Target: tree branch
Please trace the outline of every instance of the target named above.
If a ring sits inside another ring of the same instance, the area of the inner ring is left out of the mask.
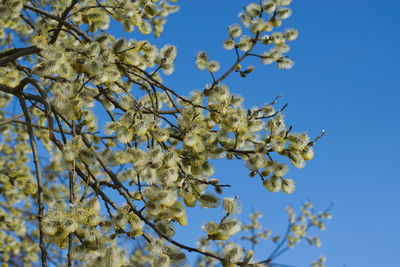
[[[68,14],[79,0],[73,0],[70,5],[70,6],[67,7],[61,15],[60,19],[63,20],[65,20]],[[50,44],[51,44],[55,43],[58,37],[60,31],[62,27],[63,23],[59,22],[59,23],[56,30],[55,31],[49,43]]]
[[[0,67],[4,67],[9,62],[15,61],[17,59],[21,57],[29,55],[40,52],[40,49],[34,46],[30,46],[32,47],[21,48],[17,48],[4,52],[0,54]]]
[[[44,239],[43,226],[42,221],[44,212],[43,195],[42,177],[39,159],[38,153],[30,117],[25,101],[24,95],[19,95],[19,101],[24,114],[25,119],[27,123],[29,137],[35,165],[37,182],[37,191],[38,211],[39,233],[39,246],[41,251],[41,255],[42,267],[47,267],[47,252],[46,248],[44,244]]]
[[[24,8],[29,9],[37,13],[45,16],[55,20],[59,22],[61,24],[74,31],[86,41],[90,42],[91,40],[91,38],[85,33],[77,27],[72,24],[65,21],[65,20],[58,17],[36,7],[31,6],[26,4],[23,4]]]

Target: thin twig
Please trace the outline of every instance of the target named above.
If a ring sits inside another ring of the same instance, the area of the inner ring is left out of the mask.
[[[66,18],[68,14],[72,9],[78,1],[79,0],[73,0],[69,6],[65,9],[61,15],[60,19],[64,21]],[[60,22],[59,23],[56,30],[53,35],[49,43],[50,44],[51,44],[55,43],[58,37],[58,36],[63,24],[64,23]]]
[[[59,22],[61,24],[69,28],[74,31],[86,41],[90,42],[91,40],[91,38],[85,33],[77,27],[61,18],[51,14],[44,10],[39,9],[39,8],[24,4],[23,7],[27,9],[29,9],[37,13],[45,16],[55,20]]]
[[[309,143],[308,146],[314,146],[317,141],[324,136],[325,132],[325,130],[322,130],[322,132],[319,136],[315,138],[315,140]]]
[[[16,48],[5,52],[0,54],[0,67],[4,67],[8,62],[10,62],[14,61],[19,58],[25,56],[40,52],[40,49],[34,46],[30,46],[32,47],[20,48]]]
[[[41,255],[42,267],[47,267],[47,251],[45,247],[44,240],[43,226],[42,222],[44,211],[43,194],[42,177],[39,159],[37,148],[30,116],[26,105],[24,95],[19,95],[19,101],[24,114],[25,119],[26,119],[31,146],[32,151],[34,159],[34,163],[36,171],[37,185],[37,191],[38,211],[39,233],[39,246],[41,251]]]
[[[21,114],[16,115],[11,118],[6,119],[2,121],[0,121],[0,126],[2,126],[8,124],[8,123],[17,121],[17,119],[25,115],[23,113],[19,113]],[[32,106],[28,108],[29,113],[33,108],[33,106]]]

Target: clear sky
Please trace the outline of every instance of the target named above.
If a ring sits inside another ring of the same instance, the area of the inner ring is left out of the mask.
[[[295,131],[307,131],[311,137],[318,136],[323,128],[327,133],[315,146],[316,156],[302,171],[291,168],[289,175],[297,182],[297,191],[292,195],[269,193],[257,179],[250,179],[246,167],[237,161],[227,161],[216,164],[216,176],[223,182],[233,184],[232,188],[225,191],[226,195],[238,194],[242,204],[241,218],[245,219],[251,209],[260,210],[265,214],[261,221],[264,226],[270,226],[275,234],[283,233],[286,228],[285,206],[291,204],[296,208],[307,199],[312,200],[321,211],[334,200],[333,219],[327,223],[327,230],[321,233],[322,247],[318,248],[301,245],[285,254],[276,262],[298,266],[307,266],[322,253],[327,256],[327,266],[339,266],[358,267],[379,266],[392,267],[399,266],[398,259],[400,235],[400,198],[398,192],[400,186],[399,163],[399,127],[400,74],[398,64],[400,57],[400,18],[398,14],[400,2],[387,0],[377,1],[367,0],[337,1],[294,0],[291,5],[294,15],[283,24],[283,28],[294,27],[299,30],[299,38],[291,44],[290,58],[297,63],[292,70],[279,70],[274,66],[262,66],[256,58],[245,62],[256,66],[256,71],[244,79],[234,75],[225,81],[233,93],[241,93],[245,98],[245,104],[248,108],[270,102],[278,95],[283,94],[279,105],[290,103],[284,113],[288,125],[292,124]],[[200,50],[207,50],[212,59],[220,60],[222,70],[226,69],[235,59],[234,51],[224,51],[220,44],[227,35],[227,25],[238,22],[237,13],[250,1],[234,0],[211,0],[193,1],[179,1],[181,8],[179,12],[170,16],[164,34],[155,42],[160,46],[169,43],[177,45],[178,53],[175,74],[165,80],[168,85],[182,94],[201,87],[210,82],[210,76],[197,70],[194,63],[194,55]],[[197,209],[189,212],[189,224],[194,225],[176,237],[188,244],[194,243],[201,224],[205,219],[209,211]],[[269,247],[261,245],[256,251],[260,258],[270,253]],[[135,38],[136,31],[128,35]]]

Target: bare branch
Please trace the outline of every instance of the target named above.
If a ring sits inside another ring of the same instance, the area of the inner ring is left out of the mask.
[[[325,130],[322,130],[321,134],[317,137],[316,136],[315,140],[309,143],[308,146],[314,146],[317,141],[325,135]]]
[[[28,128],[28,132],[32,151],[34,159],[34,163],[36,171],[37,185],[37,191],[38,211],[39,233],[39,245],[41,252],[41,256],[42,266],[45,267],[47,266],[47,251],[44,242],[44,237],[42,220],[43,218],[44,212],[43,193],[42,176],[37,147],[34,135],[30,116],[27,107],[25,103],[25,99],[23,95],[19,96],[19,101],[24,114],[25,119],[27,123]]]
[[[40,52],[40,49],[34,46],[30,46],[32,47],[21,48],[17,48],[4,52],[0,54],[0,67],[2,67],[6,66],[7,63],[14,61],[19,58],[25,56]]]

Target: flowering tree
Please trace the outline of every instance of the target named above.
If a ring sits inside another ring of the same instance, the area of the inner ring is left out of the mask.
[[[40,260],[42,265],[127,266],[178,266],[185,263],[186,253],[193,252],[199,255],[198,266],[266,266],[273,263],[277,257],[302,239],[319,247],[320,239],[308,235],[308,229],[314,226],[324,229],[324,219],[331,217],[328,212],[314,214],[311,203],[305,203],[298,215],[288,206],[289,226],[286,235],[271,237],[277,248],[269,255],[256,255],[242,244],[233,243],[230,238],[235,235],[254,246],[271,234],[258,223],[259,212],[252,214],[250,224],[242,223],[235,215],[240,211],[237,198],[219,197],[228,184],[213,178],[214,170],[210,160],[227,158],[243,161],[250,170],[250,176],[261,180],[253,186],[263,185],[271,192],[282,191],[290,195],[295,189],[295,181],[286,177],[289,161],[295,168],[301,168],[314,157],[313,146],[323,134],[312,140],[304,133],[297,133],[286,127],[281,114],[286,106],[276,109],[278,98],[260,108],[244,109],[241,96],[231,94],[224,82],[229,75],[248,76],[255,68],[251,66],[243,67],[253,58],[260,58],[263,64],[276,63],[280,69],[292,68],[293,63],[285,54],[289,49],[287,42],[295,40],[298,34],[295,29],[279,30],[281,23],[291,15],[290,0],[271,0],[249,4],[239,15],[240,23],[229,26],[227,39],[223,41],[223,48],[233,51],[236,61],[220,72],[220,63],[201,50],[194,61],[200,71],[209,71],[211,81],[201,90],[191,92],[189,96],[181,95],[164,83],[161,76],[173,74],[177,50],[173,44],[158,48],[143,38],[152,32],[157,38],[163,30],[168,15],[177,11],[176,1],[140,0],[85,0],[47,1],[1,0],[0,5],[0,133],[0,259],[4,266],[29,266]],[[204,233],[197,245],[181,244],[174,239],[176,225],[186,226],[190,221],[185,214],[186,209],[198,205],[204,208],[217,208],[221,201],[224,212],[221,220],[204,222],[202,229]],[[138,29],[137,40],[116,37],[107,32],[111,20],[121,23],[126,33]],[[132,243],[131,250],[121,249],[121,240]],[[312,264],[323,266],[322,258]],[[108,119],[99,121],[100,115]]]

